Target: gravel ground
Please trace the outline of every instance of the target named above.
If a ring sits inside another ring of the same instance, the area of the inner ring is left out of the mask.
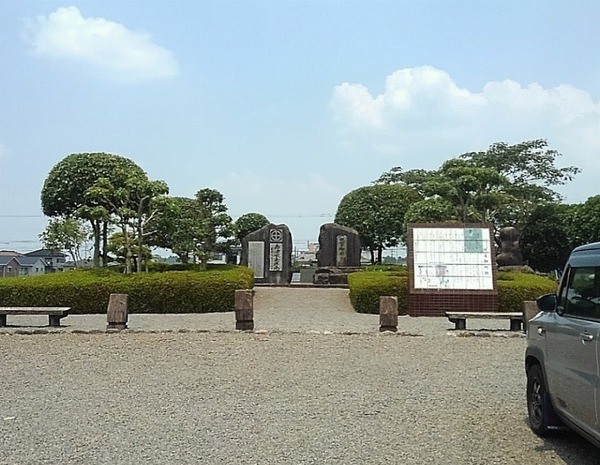
[[[119,333],[89,333],[79,317],[67,317],[68,328],[55,334],[16,334],[13,326],[0,336],[0,464],[341,464],[555,464],[584,465],[600,463],[600,451],[573,433],[566,432],[546,441],[534,436],[527,427],[523,362],[524,339],[496,329],[482,333],[493,337],[453,337],[446,319],[401,317],[400,334],[377,333],[378,316],[353,314],[343,290],[287,290],[259,289],[255,303],[258,333],[232,332],[233,315],[183,315],[173,320],[164,316],[132,315],[132,331]],[[93,316],[101,329],[106,322]]]

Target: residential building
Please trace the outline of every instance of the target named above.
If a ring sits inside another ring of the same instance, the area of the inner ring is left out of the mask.
[[[46,273],[46,263],[41,257],[31,257],[20,255],[22,256],[0,256],[0,277],[26,276],[33,275],[40,275]]]
[[[67,256],[63,252],[47,249],[40,249],[24,254],[29,257],[37,257],[42,259],[46,263],[46,272],[63,271]]]

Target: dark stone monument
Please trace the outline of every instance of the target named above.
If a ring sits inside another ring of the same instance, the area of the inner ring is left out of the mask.
[[[333,223],[328,223],[321,226],[318,240],[319,242],[319,249],[317,253],[317,257],[318,267],[335,267],[339,268],[350,267],[360,267],[361,246],[358,232],[354,229]]]
[[[347,284],[347,274],[360,268],[361,246],[358,232],[354,229],[333,223],[328,223],[321,226],[319,236],[319,250],[317,253],[318,268],[315,273],[313,282],[316,284]]]
[[[255,283],[287,284],[291,283],[292,273],[292,237],[288,227],[283,224],[269,224],[260,229],[249,234],[242,239],[242,248],[241,265],[250,267],[255,271]]]
[[[500,229],[499,233],[500,247],[499,253],[496,257],[496,262],[499,267],[514,266],[519,266],[523,265],[523,259],[519,243],[520,234],[516,228],[512,227],[505,227]]]

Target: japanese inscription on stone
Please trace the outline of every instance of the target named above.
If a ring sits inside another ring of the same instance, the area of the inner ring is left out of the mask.
[[[346,266],[347,262],[347,252],[348,236],[344,235],[340,235],[337,237],[336,258],[336,266],[341,267]]]
[[[279,272],[283,270],[283,231],[279,229],[271,229],[269,233],[270,245],[270,250],[269,271]]]

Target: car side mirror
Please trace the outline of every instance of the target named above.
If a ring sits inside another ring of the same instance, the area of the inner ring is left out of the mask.
[[[558,302],[558,298],[556,294],[546,294],[536,299],[536,302],[538,309],[544,312],[552,312],[556,311],[557,306]]]

